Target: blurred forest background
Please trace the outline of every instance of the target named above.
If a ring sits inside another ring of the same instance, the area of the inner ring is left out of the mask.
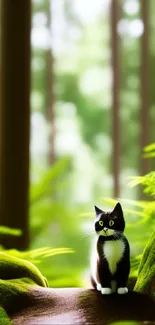
[[[93,204],[105,209],[113,208],[116,198],[120,201],[124,210],[126,222],[126,234],[130,241],[132,256],[132,274],[136,274],[142,251],[154,227],[155,206],[151,198],[155,193],[155,177],[152,171],[155,165],[154,158],[155,147],[154,143],[155,107],[154,74],[155,68],[155,0],[92,0],[32,0],[31,7],[31,59],[31,81],[29,122],[30,128],[30,155],[29,174],[30,181],[29,192],[29,201],[26,225],[27,243],[24,248],[29,247],[32,251],[23,253],[12,251],[16,255],[28,258],[36,264],[48,279],[50,286],[89,286],[89,260],[93,231],[94,211]],[[5,218],[6,205],[9,212],[9,202],[4,204],[4,196],[8,197],[8,188],[12,188],[12,195],[15,181],[1,176],[1,224],[9,227],[25,229],[16,216],[20,202],[20,190],[15,191],[14,199],[17,203],[17,211],[10,205],[11,217]],[[1,171],[4,172],[6,161],[12,165],[12,157],[4,150],[6,131],[11,127],[10,111],[4,121],[6,100],[2,94],[1,123],[2,136],[1,147]],[[6,22],[8,13],[2,6],[1,11],[5,18],[2,22],[2,49],[8,50],[5,41],[9,28]],[[19,132],[13,145],[13,151],[20,140],[19,114],[12,113],[12,118],[16,117],[16,128]],[[8,248],[23,248],[23,246],[17,245],[15,240],[8,246],[2,237],[1,243]],[[132,187],[141,182],[145,187],[146,196],[143,192],[143,187]],[[3,71],[4,55],[5,51],[2,51],[1,66]],[[145,177],[129,179],[133,176],[146,174]],[[21,143],[17,150],[26,152]],[[151,143],[153,144],[145,149],[145,160],[142,149]],[[9,148],[13,136],[13,132],[7,143]],[[16,85],[16,72],[12,83]],[[9,98],[9,88],[6,82],[7,94]],[[11,176],[15,171],[10,166]],[[52,251],[48,251],[46,247],[52,247]],[[23,167],[20,179],[25,172]],[[22,168],[16,169],[17,175]],[[8,28],[5,37],[3,31]],[[2,81],[5,73],[2,71]]]

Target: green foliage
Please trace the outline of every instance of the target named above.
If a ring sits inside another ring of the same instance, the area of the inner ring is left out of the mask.
[[[155,298],[155,292],[154,288],[155,284],[155,231],[154,231],[144,251],[139,268],[138,279],[134,288],[136,291],[149,293],[151,295]]]
[[[11,228],[4,226],[0,226],[0,234],[5,235],[17,236],[21,236],[22,231],[19,229]]]
[[[37,200],[37,202],[41,199],[46,198],[49,196],[51,197],[60,186],[61,185],[62,187],[62,177],[68,169],[70,165],[71,160],[67,157],[64,157],[64,158],[60,160],[45,172],[41,179],[36,183],[32,183],[30,189],[30,203],[31,205],[35,203]]]
[[[21,275],[19,274],[18,273],[18,266],[16,272],[16,276],[14,279],[11,272],[12,270],[12,266],[11,269],[9,263],[9,259],[8,257],[8,262],[6,266],[6,269],[8,273],[10,267],[10,275],[11,279],[4,280],[0,279],[0,306],[1,304],[0,311],[0,325],[11,325],[12,323],[7,315],[7,313],[9,314],[16,311],[19,307],[23,300],[26,304],[26,301],[29,301],[29,291],[31,286],[36,286],[37,284],[30,278],[23,278],[17,277]]]
[[[112,325],[140,325],[140,323],[139,322],[131,321],[117,321],[119,322],[114,322],[110,324]]]
[[[155,171],[153,171],[143,176],[130,177],[132,180],[129,184],[130,187],[133,187],[140,184],[144,187],[144,193],[149,194],[149,195],[154,197],[155,195]],[[153,143],[144,148],[144,157],[147,158],[151,158],[155,157],[155,143]],[[155,207],[154,208],[155,210]]]
[[[5,310],[0,306],[0,325],[11,325],[12,323],[7,314]]]
[[[74,252],[72,249],[68,248],[57,248],[53,249],[49,247],[42,247],[36,249],[25,251],[19,251],[14,249],[1,251],[3,252],[7,252],[8,256],[11,256],[23,259],[24,260],[28,260],[32,262],[30,263],[40,264],[38,263],[43,263],[44,258],[48,258],[56,255],[63,254],[73,253]]]
[[[131,177],[132,181],[130,183],[130,187],[133,187],[140,184],[144,186],[144,193],[149,194],[151,196],[155,196],[155,172],[153,172],[155,171],[151,172],[145,175],[146,176],[141,176]]]
[[[153,143],[149,145],[144,148],[144,157],[147,158],[154,158],[155,156],[155,143]]]
[[[82,268],[86,263],[81,258],[81,251],[83,251],[83,257],[87,262],[87,248],[85,244],[85,239],[81,235],[81,223],[79,219],[79,212],[77,208],[73,208],[66,196],[66,189],[69,185],[68,178],[69,172],[71,169],[71,161],[69,158],[65,158],[55,163],[51,168],[44,173],[36,183],[31,183],[30,196],[30,219],[32,251],[24,253],[16,252],[17,256],[24,258],[26,258],[36,264],[38,264],[41,271],[47,277],[50,286],[77,286],[81,285],[81,272]],[[72,277],[70,277],[70,270],[72,267]],[[71,249],[65,247],[73,247]]]
[[[26,260],[18,258],[10,254],[8,254],[1,252],[0,255],[0,278],[4,280],[12,279],[17,278],[29,278],[31,279],[38,285],[45,287],[47,286],[47,283],[45,279],[42,275],[38,268],[36,267],[30,262]]]
[[[150,196],[150,201],[143,201],[129,202],[133,204],[134,203],[136,207],[142,209],[143,214],[141,219],[137,224],[132,225],[138,229],[136,236],[136,240],[139,232],[140,235],[141,248],[147,244],[140,264],[138,281],[135,288],[139,290],[143,290],[148,284],[148,279],[152,278],[155,272],[154,267],[154,262],[155,254],[153,249],[154,245],[154,235],[150,239],[150,234],[152,233],[155,227],[155,203],[154,199],[155,193],[155,170],[143,176],[132,177],[132,181],[128,184],[131,187],[139,185],[142,185],[144,193]],[[155,156],[155,143],[154,143],[144,148],[144,156],[147,158],[151,158]],[[151,199],[153,196],[153,202]],[[135,210],[135,215],[137,212]]]
[[[43,287],[47,287],[48,285],[47,281],[41,273],[37,267],[28,261],[15,256],[15,251],[6,252],[2,251],[0,253],[0,307],[0,324],[4,324],[9,325],[11,323],[5,311],[9,312],[13,305],[13,310],[16,311],[16,304],[18,307],[18,300],[22,300],[22,298],[27,297],[29,293],[29,289],[31,286],[38,285]],[[20,254],[18,251],[18,255]],[[36,254],[37,256],[37,251]],[[23,254],[25,253],[20,253]]]
[[[22,301],[24,298],[24,302],[29,299],[29,293],[32,286],[37,286],[48,287],[48,282],[44,276],[36,266],[26,259],[32,260],[37,263],[39,257],[42,261],[42,265],[44,262],[42,260],[58,254],[70,253],[73,251],[69,249],[59,249],[41,248],[32,251],[24,252],[20,252],[15,250],[11,250],[7,251],[5,250],[0,252],[0,325],[2,324],[11,325],[10,319],[8,317],[5,311],[6,310],[9,314],[10,310],[16,311],[16,305],[18,309],[18,301]],[[72,283],[70,280],[70,286]],[[62,283],[64,280],[62,278]]]
[[[31,284],[35,284],[35,283],[39,285],[48,286],[46,278],[48,278],[51,279],[52,276],[53,286],[60,286],[60,283],[67,283],[68,286],[72,286],[76,278],[77,284],[80,283],[78,278],[77,273],[73,272],[75,275],[74,280],[73,278],[69,279],[67,275],[68,275],[69,269],[66,275],[64,270],[63,276],[58,268],[54,267],[52,261],[51,263],[53,257],[59,255],[74,253],[73,249],[67,248],[59,248],[41,247],[41,248],[25,251],[19,251],[14,249],[8,250],[1,250],[0,257],[0,275],[1,279],[6,279],[11,277],[20,278],[25,278],[24,282]],[[32,264],[38,265],[39,263],[39,268],[41,272]],[[57,280],[58,275],[60,279],[61,277],[61,281]],[[42,277],[41,273],[47,277]],[[49,264],[52,266],[49,268]]]

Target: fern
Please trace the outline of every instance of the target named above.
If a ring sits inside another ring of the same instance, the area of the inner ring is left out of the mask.
[[[138,185],[143,185],[144,187],[144,193],[149,194],[149,195],[154,197],[155,195],[155,172],[153,172],[155,171],[151,172],[143,176],[141,176],[131,177],[132,181],[129,184],[129,185],[131,188]]]
[[[21,236],[22,232],[20,229],[11,228],[4,226],[0,226],[0,234],[5,235],[17,236]]]
[[[19,251],[15,249],[6,250],[2,248],[1,251],[1,252],[5,251],[4,252],[11,256],[18,257],[25,260],[28,260],[35,264],[41,263],[43,260],[43,259],[51,257],[57,255],[61,254],[65,254],[74,253],[74,251],[70,248],[54,248],[46,247],[42,247],[36,249],[24,251]]]
[[[51,167],[53,168],[48,169],[39,181],[38,183],[31,184],[30,191],[30,203],[31,205],[44,198],[52,195],[56,188],[60,186],[60,183],[62,187],[62,180],[61,178],[62,176],[68,168],[70,164],[70,158],[66,157],[57,162]]]
[[[143,154],[144,158],[154,158],[155,156],[155,143],[153,143],[149,145],[144,148],[144,156]]]

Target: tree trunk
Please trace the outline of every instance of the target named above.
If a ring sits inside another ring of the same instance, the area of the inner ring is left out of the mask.
[[[55,125],[54,106],[54,60],[52,51],[52,47],[51,45],[47,52],[47,119],[50,124],[49,146],[49,157],[48,161],[50,165],[53,165],[55,161]],[[47,22],[47,26],[50,36],[52,36],[52,29],[51,24],[52,22],[51,15],[52,17],[51,2],[48,0]]]
[[[1,27],[2,31],[1,44],[1,114],[0,143],[0,166],[1,170],[0,179],[0,224],[14,228],[19,228],[23,231],[22,236],[18,237],[7,236],[1,238],[1,243],[8,248],[14,247],[20,249],[24,249],[28,247],[29,239],[28,214],[28,202],[29,166],[29,135],[30,113],[30,105],[29,101],[30,95],[30,38],[31,4],[31,0],[1,0]]]
[[[114,183],[114,191],[113,193],[115,198],[118,198],[120,194],[120,182],[119,178],[120,170],[120,117],[119,113],[120,101],[120,75],[119,52],[119,37],[117,31],[117,25],[119,18],[119,2],[115,0],[112,0],[111,5],[111,36],[112,58],[112,83],[113,81],[112,88],[112,134],[113,148],[112,163],[112,167]]]
[[[149,172],[149,163],[150,163],[148,159],[142,159],[143,148],[150,143],[150,134],[149,111],[150,107],[149,96],[149,81],[150,77],[149,64],[149,13],[150,1],[148,0],[141,0],[141,17],[143,21],[144,27],[144,31],[141,40],[141,99],[140,120],[140,170],[140,174],[143,175]]]

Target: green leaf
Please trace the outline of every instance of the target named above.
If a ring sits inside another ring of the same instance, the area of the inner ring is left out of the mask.
[[[143,176],[131,177],[129,178],[132,180],[129,184],[129,185],[131,188],[140,184],[144,186],[144,193],[148,194],[152,196],[154,196],[155,194],[155,172],[153,172],[155,171],[151,172]]]
[[[22,230],[20,229],[11,228],[4,226],[0,226],[0,234],[5,235],[17,236],[21,236],[22,232]]]
[[[154,158],[155,156],[155,151],[151,152],[143,154],[143,157],[146,158]]]
[[[155,143],[153,143],[149,145],[144,148],[144,153],[143,157],[146,158],[151,158],[155,157]]]
[[[25,251],[20,251],[13,249],[9,250],[5,250],[6,253],[13,256],[28,260],[34,263],[38,263],[41,262],[40,259],[46,258],[61,254],[67,254],[74,253],[74,250],[70,248],[54,248],[46,247],[42,247],[37,249]]]
[[[144,152],[148,152],[155,151],[155,143],[153,143],[149,145],[144,148]]]
[[[111,325],[139,325],[140,323],[139,322],[131,321],[121,321],[117,322],[111,323]]]
[[[144,182],[144,177],[142,176],[134,176],[129,178],[131,179],[131,180],[128,185],[129,185],[130,188],[134,187],[140,184],[143,184]]]

